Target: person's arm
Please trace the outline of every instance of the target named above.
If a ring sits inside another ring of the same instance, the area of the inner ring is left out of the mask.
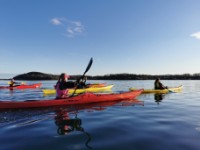
[[[9,85],[11,87],[15,84],[11,82]]]
[[[21,84],[18,82],[12,82],[8,85],[10,85],[10,87],[17,86]]]
[[[160,87],[164,89],[166,89],[166,85],[165,87],[162,83],[160,83]]]
[[[64,83],[60,83],[60,88],[59,86],[60,90],[64,90],[70,88],[75,88],[75,86],[76,86],[74,82],[62,82]]]
[[[87,81],[86,77],[83,82],[85,85],[86,83],[86,79]]]

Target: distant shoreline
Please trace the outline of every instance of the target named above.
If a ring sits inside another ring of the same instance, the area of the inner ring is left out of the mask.
[[[191,74],[171,75],[170,74],[164,75],[151,75],[139,74],[135,74],[121,73],[119,74],[113,74],[94,76],[86,75],[89,81],[90,80],[156,80],[154,79],[159,78],[162,80],[200,80],[200,73]],[[49,74],[38,72],[28,72],[28,73],[17,75],[13,77],[16,80],[58,80],[59,76],[60,75]],[[81,77],[83,75],[70,75],[70,80],[75,80]],[[0,79],[1,80],[10,80],[10,78],[8,79]]]
[[[1,80],[11,80],[9,79],[0,79]]]

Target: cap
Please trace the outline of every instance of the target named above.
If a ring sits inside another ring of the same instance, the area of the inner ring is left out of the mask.
[[[65,78],[70,78],[70,76],[66,74],[65,73]]]

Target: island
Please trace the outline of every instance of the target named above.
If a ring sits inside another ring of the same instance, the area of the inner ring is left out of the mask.
[[[29,73],[20,74],[14,77],[12,77],[16,80],[57,80],[59,77],[59,75],[50,74],[38,72],[27,72]]]

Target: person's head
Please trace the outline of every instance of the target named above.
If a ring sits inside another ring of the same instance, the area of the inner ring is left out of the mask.
[[[64,73],[62,73],[59,78],[59,81],[64,81],[68,80],[68,79],[70,76]]]
[[[11,82],[14,82],[14,78],[13,79],[12,77]]]
[[[155,81],[157,82],[161,79],[158,78],[157,77]]]

